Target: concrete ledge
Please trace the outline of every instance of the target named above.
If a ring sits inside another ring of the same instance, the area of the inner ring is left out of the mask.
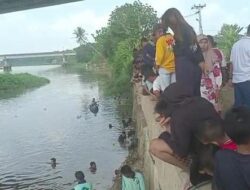
[[[139,141],[139,154],[144,160],[144,173],[145,179],[146,189],[151,190],[185,190],[190,186],[189,177],[188,173],[185,172],[180,169],[179,168],[164,162],[150,155],[148,151],[149,149],[149,143],[151,139],[158,137],[161,132],[159,125],[155,120],[156,116],[154,112],[154,108],[156,103],[155,101],[150,100],[150,96],[144,96],[141,94],[142,88],[140,84],[134,84],[134,103],[133,112],[134,118],[136,122],[137,130]],[[207,190],[211,189],[211,186],[207,187],[199,188],[201,190]]]

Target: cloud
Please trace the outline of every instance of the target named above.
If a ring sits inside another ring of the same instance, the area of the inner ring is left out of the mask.
[[[131,3],[135,0],[109,0],[105,1],[105,4],[101,4],[99,0],[86,0],[81,2],[57,6],[0,15],[1,24],[0,25],[0,54],[9,53],[35,52],[61,50],[73,48],[77,46],[73,34],[74,29],[79,26],[83,27],[89,35],[88,34],[89,40],[92,40],[91,34],[107,24],[110,13],[114,9],[116,5],[121,5],[126,2]],[[210,34],[216,34],[220,29],[223,23],[234,24],[238,24],[245,27],[249,24],[250,13],[249,9],[250,5],[250,0],[238,0],[238,4],[231,4],[226,0],[158,0],[141,0],[142,2],[151,5],[157,12],[159,18],[168,8],[175,7],[185,16],[189,15],[195,12],[191,8],[194,4],[205,3],[208,5],[202,10],[202,15],[204,32]],[[198,32],[198,23],[196,20],[197,16],[191,16],[185,18]]]

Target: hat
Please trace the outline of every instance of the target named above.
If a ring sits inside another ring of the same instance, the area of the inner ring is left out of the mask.
[[[208,40],[208,37],[206,35],[202,34],[201,34],[197,36],[197,40],[198,42],[204,39]]]

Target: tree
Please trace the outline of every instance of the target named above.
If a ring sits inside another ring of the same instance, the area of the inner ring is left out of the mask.
[[[102,29],[98,30],[94,36],[96,43],[96,47],[108,60],[113,72],[113,77],[111,85],[113,90],[118,93],[121,93],[127,90],[130,84],[130,79],[132,71],[132,49],[138,46],[142,37],[149,37],[151,33],[153,25],[158,21],[157,15],[155,10],[150,6],[146,4],[142,4],[140,1],[136,1],[131,4],[127,3],[121,6],[116,8],[111,14],[108,23],[107,27],[103,27]]]
[[[94,54],[94,51],[92,47],[93,47],[93,44],[89,43],[85,43],[87,44],[81,45],[78,47],[74,49],[76,53],[76,58],[77,62],[84,63],[85,63],[89,62],[92,58]]]
[[[87,35],[85,30],[81,27],[77,27],[74,31],[73,33],[75,36],[77,42],[80,46],[86,43],[87,42],[87,38],[86,35]]]
[[[227,60],[229,60],[231,51],[231,49],[234,43],[240,39],[240,32],[242,31],[243,27],[238,26],[237,24],[231,25],[227,24],[223,24],[223,25],[220,31],[216,37],[216,38],[218,42],[218,47],[223,51],[225,55]]]

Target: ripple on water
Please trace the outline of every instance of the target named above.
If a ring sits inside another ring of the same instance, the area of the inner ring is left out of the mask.
[[[120,147],[117,139],[119,134],[122,129],[120,119],[116,108],[112,99],[103,97],[97,82],[92,82],[91,75],[85,72],[84,76],[63,72],[51,71],[47,72],[44,67],[40,73],[39,67],[31,68],[27,67],[23,68],[15,68],[14,66],[13,70],[18,69],[28,71],[30,70],[32,74],[37,74],[49,78],[51,82],[45,86],[27,93],[18,97],[6,100],[0,100],[0,119],[1,123],[0,128],[1,133],[0,144],[0,190],[6,190],[22,189],[29,190],[65,190],[71,189],[74,185],[74,172],[78,170],[84,171],[87,181],[93,183],[96,189],[108,189],[112,182],[113,172],[125,158],[127,154],[127,150]],[[94,96],[99,101],[100,110],[96,117],[88,111],[88,106]],[[90,161],[96,161],[98,169],[95,175],[91,174],[88,169]],[[56,157],[59,164],[54,170],[48,163],[52,157]],[[112,123],[116,128],[108,129],[108,123]]]

